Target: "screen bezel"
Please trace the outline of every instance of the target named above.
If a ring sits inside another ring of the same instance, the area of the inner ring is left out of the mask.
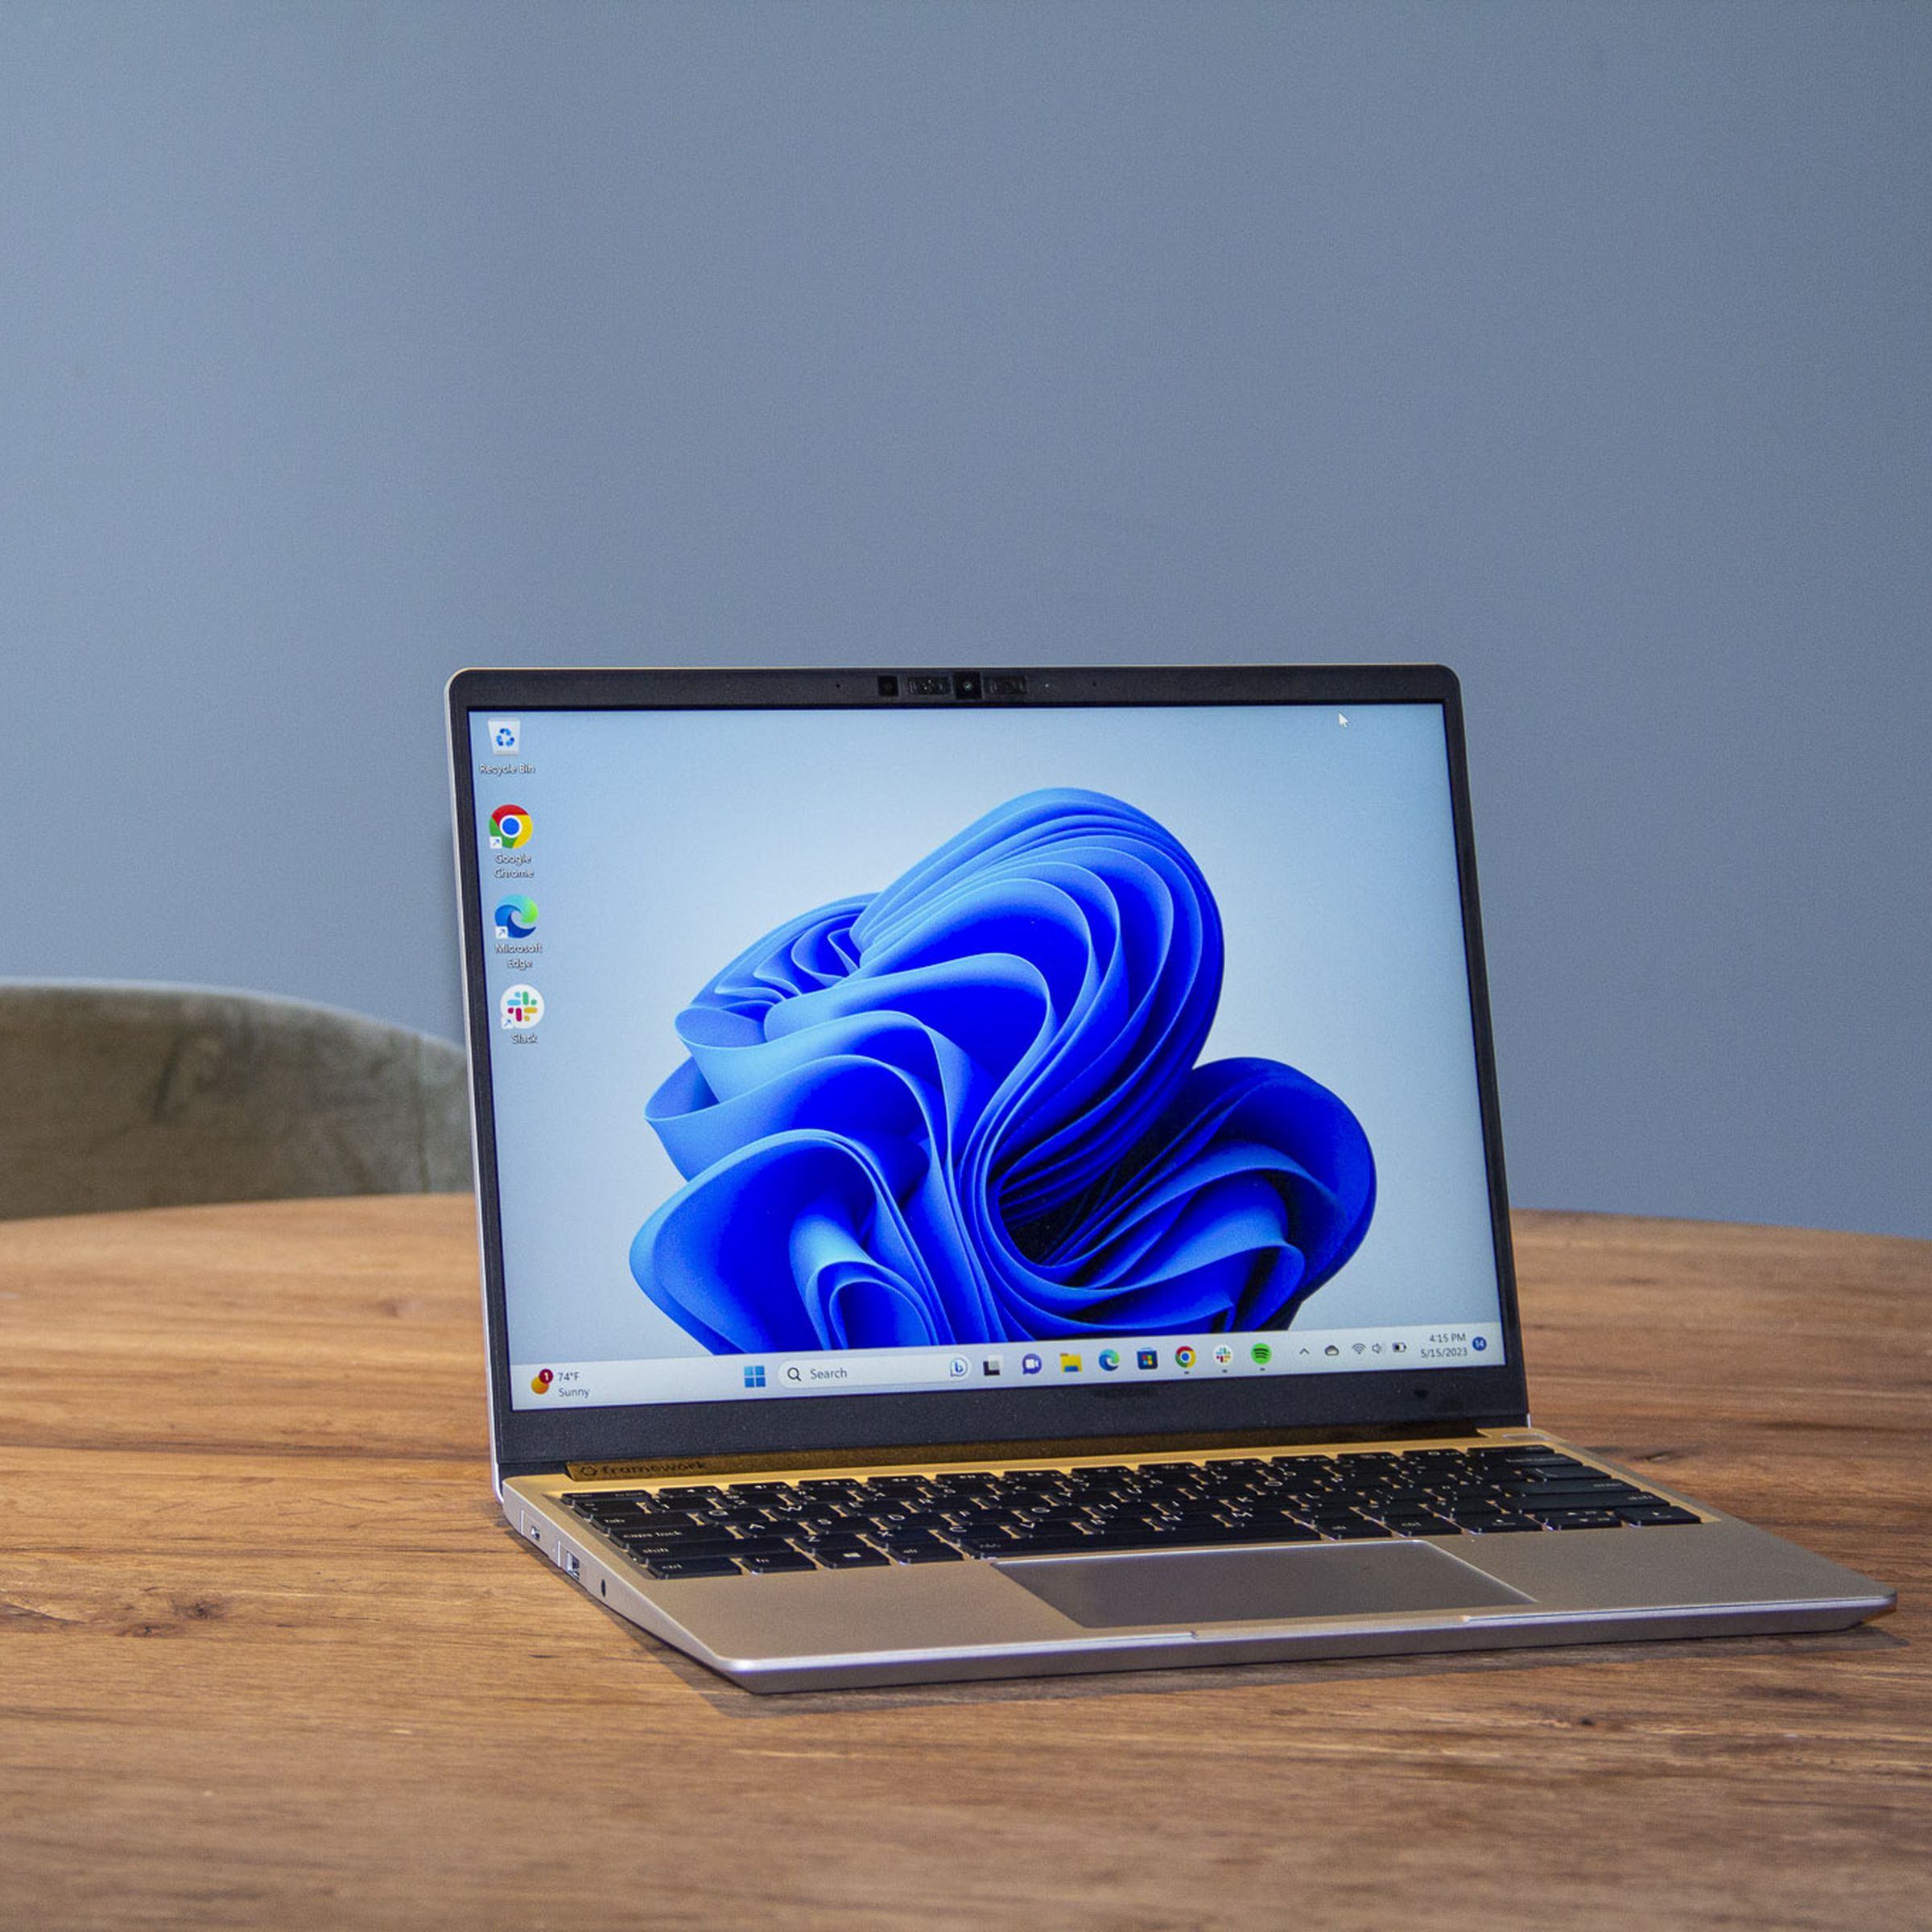
[[[1437,665],[1070,668],[956,665],[832,670],[464,670],[450,679],[447,698],[494,1456],[502,1475],[530,1473],[568,1463],[813,1455],[972,1444],[1265,1435],[1286,1440],[1525,1423],[1526,1400],[1472,832],[1459,687],[1452,672]],[[492,1026],[485,969],[471,714],[552,710],[769,710],[1139,707],[1420,704],[1442,708],[1505,1359],[1496,1365],[1216,1380],[814,1397],[807,1400],[712,1401],[530,1412],[512,1406],[491,1081]],[[964,670],[976,678],[978,696],[956,697],[952,682]],[[912,685],[942,680],[945,693],[914,693]],[[881,696],[881,679],[896,680],[897,696]]]

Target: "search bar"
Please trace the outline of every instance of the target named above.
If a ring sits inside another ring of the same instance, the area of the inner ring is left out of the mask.
[[[782,1386],[793,1389],[828,1390],[903,1383],[964,1381],[970,1373],[971,1364],[966,1355],[919,1355],[828,1362],[819,1357],[785,1364],[778,1379]]]

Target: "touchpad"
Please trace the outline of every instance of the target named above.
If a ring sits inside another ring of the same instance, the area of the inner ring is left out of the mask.
[[[1051,1558],[997,1563],[1001,1572],[1073,1620],[1087,1627],[1208,1624],[1480,1608],[1534,1600],[1428,1542],[1367,1542]]]

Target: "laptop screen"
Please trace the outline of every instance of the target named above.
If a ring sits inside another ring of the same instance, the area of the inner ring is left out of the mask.
[[[490,1100],[511,1403],[524,1410],[1220,1380],[1497,1366],[1505,1352],[1443,708],[1430,703],[1021,706],[910,704],[849,709],[529,709],[469,713]]]

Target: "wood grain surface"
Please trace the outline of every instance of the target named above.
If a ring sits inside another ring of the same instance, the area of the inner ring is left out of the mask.
[[[6,1524],[0,1574],[0,1923],[51,1926],[857,1926],[1821,1927],[1932,1925],[1932,1707],[1927,1484],[1932,1244],[1779,1230],[1530,1213],[1517,1219],[1526,1345],[1537,1422],[1896,1585],[1897,1612],[1848,1633],[752,1698],[652,1642],[572,1591],[508,1533],[489,1494],[472,1208],[466,1197],[386,1197],[107,1215],[0,1225],[0,1458]]]

